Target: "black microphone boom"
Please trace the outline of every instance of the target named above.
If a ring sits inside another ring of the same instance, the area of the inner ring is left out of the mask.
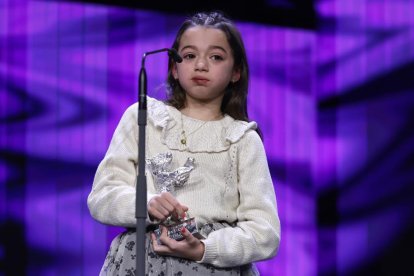
[[[136,275],[145,275],[145,247],[146,229],[147,207],[147,186],[145,172],[145,147],[147,116],[147,77],[145,67],[145,58],[149,55],[161,52],[168,52],[169,57],[178,63],[182,62],[182,59],[174,48],[165,48],[144,53],[142,58],[139,79],[139,93],[138,97],[139,101],[138,110],[138,159],[137,170],[138,172],[136,182],[136,210],[135,214],[136,220]]]
[[[181,57],[178,53],[174,48],[163,48],[157,50],[146,52],[143,54],[141,64],[141,68],[139,78],[139,93],[138,97],[139,99],[139,110],[146,110],[147,108],[147,103],[146,99],[147,93],[147,77],[145,67],[145,60],[147,56],[153,54],[163,52],[168,52],[168,56],[178,63],[181,63],[183,59]]]
[[[164,48],[156,50],[147,52],[146,51],[143,55],[141,65],[142,68],[145,68],[145,60],[146,56],[157,53],[162,52],[168,52],[168,56],[174,60],[175,62],[180,63],[182,62],[182,58],[178,53],[176,49],[172,48]]]

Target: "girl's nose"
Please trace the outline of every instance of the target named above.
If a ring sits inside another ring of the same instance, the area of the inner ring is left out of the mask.
[[[195,66],[195,70],[198,71],[208,71],[208,65],[205,59],[201,58],[200,58],[196,60]]]

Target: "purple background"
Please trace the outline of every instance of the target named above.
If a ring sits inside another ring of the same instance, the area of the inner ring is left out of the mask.
[[[282,242],[277,257],[257,264],[264,275],[399,275],[413,273],[411,252],[414,247],[414,113],[414,2],[406,0],[368,1],[314,1],[318,24],[314,30],[236,21],[246,44],[251,71],[249,114],[261,126],[277,196],[282,228]],[[113,132],[124,110],[137,99],[137,79],[142,52],[170,46],[183,16],[171,14],[101,5],[47,1],[1,0],[0,8],[0,275],[97,275],[111,240],[122,229],[99,224],[90,217],[86,201],[97,165],[104,155]],[[150,96],[163,100],[167,61],[166,55],[161,54],[146,59]]]

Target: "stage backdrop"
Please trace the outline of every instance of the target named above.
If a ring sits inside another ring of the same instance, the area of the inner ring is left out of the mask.
[[[236,22],[244,37],[251,69],[249,111],[251,118],[258,122],[264,133],[264,141],[277,195],[282,228],[282,240],[277,257],[257,264],[263,275],[394,275],[409,270],[413,248],[414,144],[413,96],[414,84],[414,1],[393,0],[383,1],[321,1],[315,1],[318,19],[316,30],[293,29],[250,22]],[[1,0],[0,8],[0,275],[97,275],[112,238],[123,229],[100,225],[90,217],[86,202],[97,166],[104,155],[113,132],[124,110],[137,100],[137,77],[143,52],[170,46],[183,16],[151,11],[135,10],[110,6],[52,1]],[[165,99],[164,81],[167,69],[167,55],[160,55],[148,57],[149,95],[159,99]]]

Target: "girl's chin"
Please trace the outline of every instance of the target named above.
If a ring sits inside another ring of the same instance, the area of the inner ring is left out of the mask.
[[[202,94],[204,95],[187,94],[187,97],[192,101],[194,101],[202,103],[207,103],[216,102],[219,104],[221,104],[221,101],[223,97],[222,95],[215,96],[215,97],[210,95]]]
[[[203,99],[210,99],[220,97],[224,95],[225,91],[223,90],[222,92],[212,91],[211,88],[203,86],[195,86],[197,87],[193,87],[190,89],[185,93],[191,97]]]

